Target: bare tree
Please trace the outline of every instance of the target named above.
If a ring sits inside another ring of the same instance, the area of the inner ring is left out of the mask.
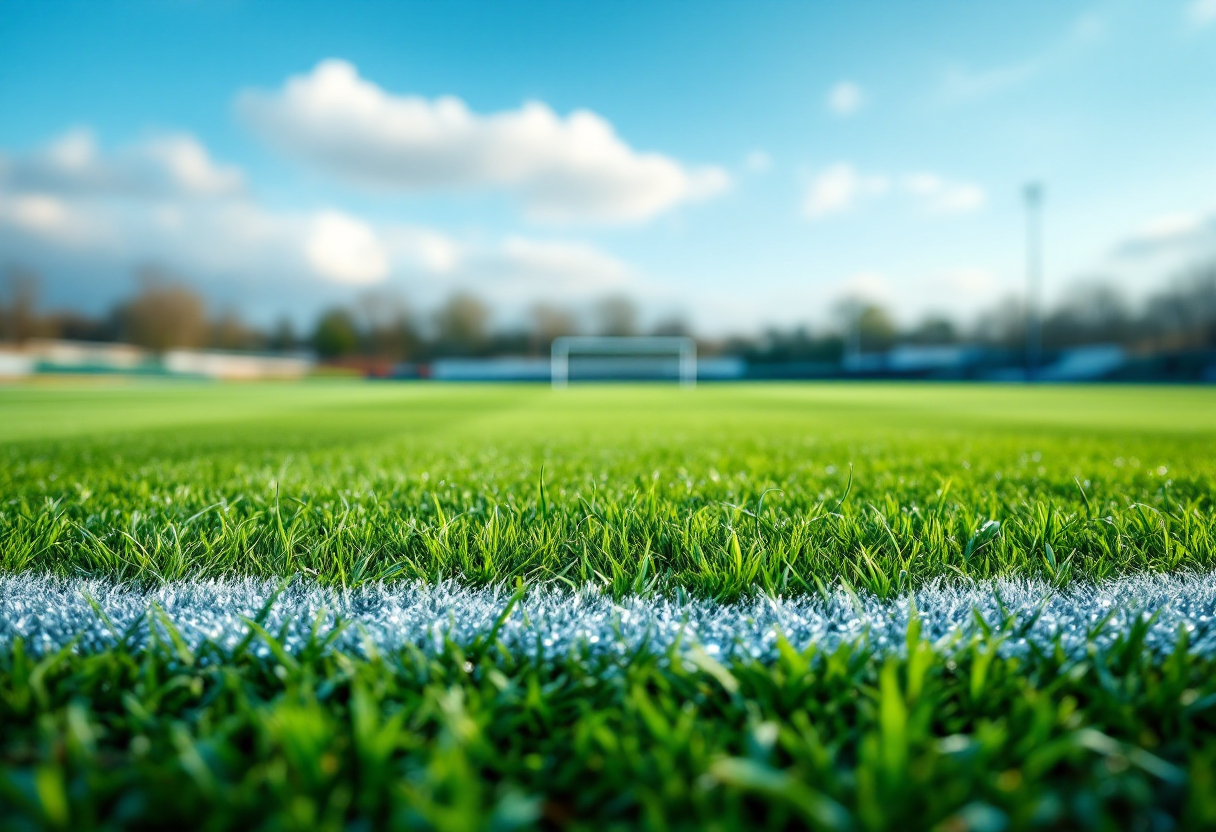
[[[939,315],[931,315],[926,317],[906,335],[906,340],[911,343],[925,345],[942,345],[955,343],[958,339],[958,333],[954,324],[950,319]]]
[[[1168,287],[1148,299],[1143,318],[1143,329],[1151,347],[1170,349],[1216,348],[1216,263],[1195,268],[1179,277]]]
[[[982,343],[1013,349],[1023,349],[1026,341],[1026,325],[1027,319],[1025,303],[1019,297],[1008,297],[980,315],[975,324],[975,339]]]
[[[150,268],[142,271],[138,277],[141,287],[134,298],[122,306],[119,313],[125,335],[133,343],[160,353],[176,347],[197,347],[204,344],[209,334],[203,299],[186,285],[176,281],[167,272]]]
[[[488,307],[481,300],[470,294],[458,291],[436,312],[435,321],[439,349],[450,354],[463,355],[475,354],[484,347],[488,339],[488,329],[490,314]]]
[[[545,303],[536,303],[530,310],[530,324],[529,339],[532,352],[538,354],[547,353],[554,339],[561,336],[576,334],[577,326],[574,316],[567,310]]]
[[[232,308],[226,308],[210,324],[209,345],[223,349],[236,350],[244,350],[255,349],[261,344],[263,337],[257,330],[245,324],[236,310]]]
[[[623,295],[613,295],[604,298],[596,305],[595,314],[598,333],[607,336],[625,336],[636,335],[638,328],[637,322],[638,312],[636,304],[630,299]]]
[[[44,323],[39,317],[37,311],[40,279],[36,272],[20,266],[11,266],[6,276],[6,285],[8,301],[0,307],[0,339],[21,343],[31,338],[46,335]]]
[[[1130,342],[1135,336],[1136,325],[1127,303],[1117,289],[1103,281],[1090,281],[1074,286],[1060,306],[1045,317],[1043,324],[1043,341],[1046,346],[1057,348],[1089,343],[1113,342],[1118,343]]]
[[[297,349],[298,341],[295,328],[290,318],[284,316],[279,319],[268,338],[268,346],[275,351],[285,352]]]
[[[678,314],[672,314],[658,321],[651,329],[652,334],[658,336],[690,336],[692,333],[691,328],[683,317]]]
[[[368,351],[375,356],[399,360],[411,357],[418,352],[422,341],[413,313],[405,299],[398,294],[388,291],[370,291],[361,296],[357,304],[364,326]]]

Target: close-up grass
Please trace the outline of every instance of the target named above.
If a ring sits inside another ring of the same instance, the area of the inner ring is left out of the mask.
[[[1216,564],[1216,390],[1200,388],[835,385],[544,388],[315,382],[295,385],[148,384],[0,387],[0,571],[77,598],[72,615],[7,598],[0,644],[0,828],[376,829],[381,828],[1163,829],[1216,827],[1216,677],[1210,593],[1169,613],[1177,631],[1160,635],[1161,597],[1207,583]],[[554,638],[530,610],[590,595],[609,599],[598,625],[619,649],[595,649],[586,637]],[[716,622],[760,621],[759,604],[774,610],[764,652],[700,644],[693,622],[669,619],[692,607]],[[927,636],[939,611],[915,608],[966,586],[993,600],[948,638]],[[374,599],[428,599],[435,626],[387,636]],[[271,586],[264,605],[223,619],[163,603],[164,592],[230,604],[250,586]],[[1116,611],[1101,588],[1144,574],[1184,576],[1138,606]],[[322,589],[358,615],[290,620],[272,606]],[[458,638],[461,591],[502,600],[475,635]],[[784,629],[789,604],[816,605],[817,628]],[[897,644],[878,649],[877,629],[901,609]],[[1020,587],[1022,608],[1000,620],[1008,587]],[[817,639],[837,613],[848,638]],[[55,618],[55,642],[25,639]],[[113,617],[135,603],[147,610],[138,622]],[[637,611],[654,608],[662,639]],[[62,624],[94,615],[74,636]],[[1067,597],[1069,621],[1048,600]]]
[[[883,659],[847,646],[828,654],[789,650],[774,664],[740,660],[728,668],[705,656],[641,651],[616,660],[536,662],[476,645],[429,656],[413,649],[367,659],[325,651],[321,640],[267,662],[244,649],[187,651],[166,643],[152,650],[79,656],[66,651],[36,660],[16,649],[0,659],[0,759],[6,827],[16,829],[477,829],[548,828],[965,830],[1213,828],[1216,815],[1216,661],[1177,650],[1163,663],[1142,652],[1134,630],[1109,651],[1072,661],[1045,653],[1027,659],[1001,658],[984,639],[946,659],[912,636],[907,655]]]

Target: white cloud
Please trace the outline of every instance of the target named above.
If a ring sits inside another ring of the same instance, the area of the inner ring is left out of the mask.
[[[61,176],[59,192],[22,189],[0,173],[0,249],[7,257],[50,273],[74,273],[79,285],[154,262],[196,279],[204,288],[211,284],[238,287],[240,296],[256,293],[282,308],[303,293],[331,292],[390,281],[405,285],[424,302],[432,302],[458,284],[504,304],[525,303],[538,297],[585,298],[615,287],[636,286],[637,274],[625,264],[593,246],[570,240],[536,240],[519,236],[489,241],[476,235],[464,239],[424,226],[378,223],[332,208],[291,211],[270,210],[245,191],[201,199],[192,196],[208,181],[190,159],[208,158],[203,148],[176,157],[171,145],[166,155],[179,166],[179,181],[193,183],[193,190],[142,194],[134,200],[128,188],[97,188],[93,172],[118,168],[112,157],[99,152],[88,133],[77,132],[29,155],[8,160],[14,168],[30,170],[29,158],[53,161],[56,170],[74,172],[90,187],[69,187],[70,177]]]
[[[633,271],[620,261],[592,246],[579,242],[534,240],[520,237],[511,237],[504,241],[500,256],[519,275],[527,277],[530,281],[580,294],[597,294],[607,290],[620,288],[629,282],[633,275]]]
[[[836,284],[836,295],[850,300],[871,303],[881,303],[888,302],[893,295],[893,288],[889,280],[882,274],[871,271],[861,271],[853,274]]]
[[[45,194],[33,193],[20,195],[0,203],[0,216],[32,232],[44,234],[55,234],[67,229],[69,217],[67,208],[61,200]]]
[[[391,226],[381,231],[380,235],[388,249],[389,255],[395,262],[412,264],[425,271],[440,274],[452,273],[458,270],[463,263],[464,251],[462,246],[446,234],[429,228],[413,226]]]
[[[579,302],[598,297],[609,291],[627,291],[634,296],[643,295],[648,288],[634,269],[593,245],[573,240],[538,239],[516,235],[494,240],[451,237],[431,229],[389,227],[381,230],[380,236],[389,241],[394,273],[410,280],[411,296],[423,305],[437,302],[454,288],[470,289],[487,300],[497,309],[520,312],[539,299],[561,303]],[[412,239],[409,247],[397,246],[405,237]],[[436,251],[443,251],[442,257],[434,259]]]
[[[170,180],[184,193],[200,195],[215,195],[235,193],[243,186],[243,176],[236,168],[224,166],[216,166],[205,149],[193,136],[178,134],[154,138],[143,146],[142,151],[151,164],[159,164]]]
[[[930,281],[930,286],[937,291],[936,294],[956,299],[990,298],[1000,286],[994,272],[987,268],[972,266],[964,266],[943,271],[935,280]]]
[[[1191,23],[1196,26],[1203,27],[1216,22],[1216,0],[1193,0],[1186,8],[1186,14]]]
[[[358,219],[337,211],[326,210],[313,217],[311,232],[304,250],[308,260],[318,274],[340,283],[359,285],[381,282],[388,274],[390,267],[386,250],[373,229]]]
[[[0,188],[64,195],[87,195],[134,198],[202,197],[235,195],[243,189],[242,173],[234,167],[217,164],[195,138],[186,134],[160,135],[110,154],[102,154],[91,131],[77,128],[67,132],[44,148],[31,154],[11,159],[0,156]]]
[[[744,158],[744,166],[746,170],[752,173],[764,173],[771,169],[773,162],[772,157],[764,150],[757,149],[748,153]]]
[[[859,303],[879,304],[903,324],[910,325],[922,320],[926,315],[940,315],[957,320],[968,320],[978,311],[1008,295],[1011,289],[994,270],[977,264],[966,264],[947,268],[922,270],[917,268],[891,271],[863,270],[852,273],[844,279],[825,283],[818,288],[811,287],[801,306],[835,311],[836,315],[826,314],[823,323],[839,323],[839,312],[848,305]],[[769,310],[780,306],[783,301],[775,298],[769,302]],[[1018,284],[1011,288],[1017,292]]]
[[[90,213],[80,208],[72,199],[40,192],[10,193],[0,186],[0,228],[7,225],[19,234],[46,244],[66,249],[86,248],[103,243],[108,229]],[[0,251],[6,250],[0,239]],[[10,256],[13,252],[4,252]]]
[[[243,119],[268,143],[322,171],[367,188],[405,193],[469,189],[499,189],[519,196],[530,217],[547,221],[623,223],[647,220],[679,204],[713,196],[729,186],[728,175],[718,167],[691,168],[662,154],[637,152],[618,137],[609,121],[588,110],[577,110],[563,118],[542,102],[527,102],[518,109],[483,115],[472,112],[460,98],[448,96],[435,99],[393,94],[361,77],[351,63],[333,59],[320,62],[310,73],[291,77],[278,92],[246,91],[238,97],[237,108]]]
[[[1121,288],[1131,298],[1143,297],[1146,291],[1160,284],[1161,280],[1216,260],[1216,212],[1209,209],[1171,212],[1148,218],[1114,239],[1104,253],[1085,266],[1090,274],[1097,274]]]
[[[952,180],[930,172],[913,173],[896,178],[877,173],[859,172],[851,163],[839,162],[825,168],[812,178],[805,197],[803,207],[805,215],[814,220],[851,210],[864,200],[889,194],[894,190],[892,183],[898,184],[898,191],[911,198],[923,210],[930,213],[943,214],[965,213],[976,210],[985,203],[984,189],[975,184]]]
[[[887,178],[880,175],[862,174],[847,162],[838,162],[824,169],[812,179],[803,204],[804,214],[813,219],[850,210],[863,197],[885,194],[890,184]]]
[[[1203,223],[1202,217],[1196,213],[1178,212],[1157,217],[1145,223],[1134,235],[1135,239],[1147,243],[1167,243],[1192,234],[1200,229]]]
[[[1211,256],[1216,250],[1216,213],[1188,212],[1174,212],[1150,219],[1128,234],[1114,247],[1113,256],[1116,261],[1129,262],[1158,262],[1162,270],[1178,267],[1197,258]]]
[[[917,173],[904,176],[903,185],[907,192],[920,199],[927,211],[938,213],[964,213],[981,208],[985,201],[985,194],[982,188],[970,183],[951,181],[933,173]]]
[[[826,105],[831,112],[839,116],[845,117],[853,115],[862,109],[866,103],[866,96],[862,88],[853,81],[839,81],[829,91],[826,98]]]
[[[904,187],[912,193],[923,195],[931,194],[940,190],[944,184],[943,180],[938,175],[931,173],[908,174],[904,179]]]

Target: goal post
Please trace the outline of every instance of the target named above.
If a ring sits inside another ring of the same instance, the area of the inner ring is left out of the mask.
[[[551,352],[551,377],[553,388],[566,388],[571,380],[570,366],[572,357],[599,362],[591,376],[595,380],[617,380],[625,378],[657,379],[664,377],[659,370],[671,365],[675,371],[673,375],[682,387],[695,387],[697,374],[697,358],[696,343],[692,338],[683,336],[562,336],[553,340]],[[652,363],[646,372],[639,374],[638,370],[648,358]],[[631,364],[634,368],[632,372],[627,371]]]

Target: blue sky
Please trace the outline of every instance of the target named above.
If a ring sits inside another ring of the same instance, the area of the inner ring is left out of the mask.
[[[1081,280],[1115,280],[1133,297],[1216,254],[1216,0],[1084,3],[865,2],[261,3],[9,3],[0,4],[0,263],[23,263],[42,272],[48,302],[100,308],[128,290],[137,265],[158,262],[194,282],[217,303],[237,303],[261,321],[285,312],[304,320],[321,305],[375,290],[400,291],[421,309],[464,287],[494,300],[504,322],[538,299],[577,307],[613,291],[631,294],[655,316],[680,311],[706,332],[749,330],[763,323],[825,322],[840,299],[860,294],[886,303],[908,322],[932,310],[964,317],[1018,293],[1023,280],[1021,187],[1032,178],[1046,182],[1048,296],[1058,297]]]

